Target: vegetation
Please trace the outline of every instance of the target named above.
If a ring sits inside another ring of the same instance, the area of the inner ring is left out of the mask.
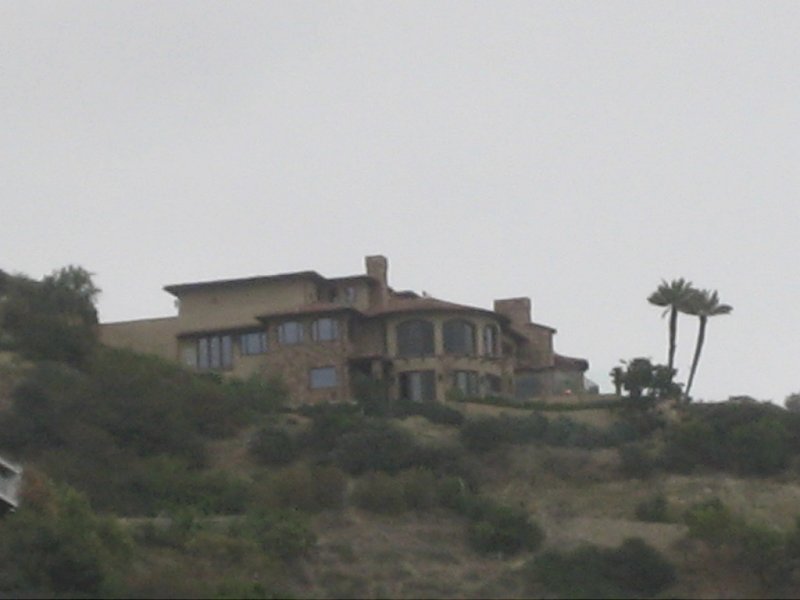
[[[619,548],[606,549],[588,545],[566,553],[548,552],[535,559],[530,567],[532,581],[543,584],[548,591],[565,598],[633,598],[654,596],[671,585],[676,579],[675,567],[657,551],[640,539],[627,539]]]
[[[717,291],[700,290],[690,295],[686,309],[687,313],[698,317],[699,321],[699,325],[694,355],[685,392],[685,396],[689,398],[694,379],[702,350],[704,344],[707,324],[709,318],[715,316],[728,314],[734,309],[729,305],[720,303]]]
[[[0,273],[0,345],[27,361],[0,390],[13,390],[0,406],[0,452],[26,464],[24,505],[0,521],[0,595],[59,597],[410,597],[456,595],[473,597],[625,597],[698,595],[690,581],[709,563],[709,572],[752,578],[751,594],[795,596],[800,551],[800,526],[791,527],[793,514],[776,523],[771,507],[752,517],[769,492],[758,502],[732,495],[738,485],[757,490],[794,481],[800,460],[800,402],[787,397],[786,409],[739,396],[724,403],[683,405],[666,417],[660,401],[680,396],[674,369],[639,357],[616,367],[612,375],[626,396],[623,400],[554,405],[501,398],[461,399],[501,407],[503,411],[453,404],[388,403],[386,392],[366,381],[356,403],[290,409],[281,381],[197,375],[164,360],[101,347],[94,337],[96,289],[86,271],[68,267],[39,282]],[[619,521],[642,537],[608,548],[606,536]],[[606,408],[599,424],[586,409]],[[574,548],[576,539],[599,542]]]
[[[685,312],[689,300],[694,291],[691,283],[680,277],[668,283],[664,280],[648,298],[648,302],[657,306],[665,308],[664,316],[669,313],[668,340],[668,361],[666,367],[670,383],[675,372],[674,367],[674,360],[676,348],[677,332],[677,321],[679,312]]]

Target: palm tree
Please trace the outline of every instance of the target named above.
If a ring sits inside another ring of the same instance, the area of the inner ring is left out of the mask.
[[[673,370],[676,345],[678,312],[686,312],[686,304],[695,291],[691,283],[681,278],[673,280],[669,283],[662,279],[662,283],[648,298],[648,302],[657,306],[666,308],[662,316],[670,313],[669,326],[668,367],[670,374]]]
[[[720,315],[728,314],[733,310],[732,306],[720,303],[717,291],[710,292],[709,290],[696,290],[690,297],[684,311],[699,318],[699,325],[695,351],[685,392],[685,398],[688,400],[702,349],[704,343],[706,326],[709,317]]]

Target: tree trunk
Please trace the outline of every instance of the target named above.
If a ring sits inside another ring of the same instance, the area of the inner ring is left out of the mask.
[[[669,328],[669,350],[668,359],[669,377],[671,382],[673,377],[672,372],[674,364],[674,359],[676,348],[677,326],[678,309],[674,306],[671,309]]]
[[[707,316],[699,316],[700,322],[695,352],[692,363],[690,373],[685,392],[685,399],[688,401],[690,393],[699,360],[704,342],[706,325],[707,323]]]

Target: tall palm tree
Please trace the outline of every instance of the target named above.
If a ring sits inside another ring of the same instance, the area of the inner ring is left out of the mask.
[[[662,279],[662,283],[648,298],[648,302],[660,307],[666,307],[663,316],[670,313],[669,326],[668,365],[669,373],[673,372],[677,333],[677,320],[679,312],[684,312],[688,301],[696,290],[691,283],[681,278],[673,280],[669,283]]]
[[[685,392],[685,398],[688,400],[704,342],[707,322],[709,317],[720,315],[728,314],[733,310],[732,306],[720,303],[717,291],[710,292],[709,290],[696,290],[689,298],[685,311],[689,314],[696,315],[699,319],[699,325],[695,351]]]

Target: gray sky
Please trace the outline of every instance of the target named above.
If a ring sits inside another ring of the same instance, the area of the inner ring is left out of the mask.
[[[0,267],[38,277],[68,263],[79,264],[96,273],[103,321],[173,314],[172,298],[160,289],[168,283],[315,269],[328,277],[362,272],[364,254],[386,254],[393,286],[488,308],[496,297],[531,295],[535,320],[557,327],[556,350],[591,360],[590,376],[608,390],[608,372],[620,359],[643,355],[665,362],[667,322],[644,300],[663,278],[686,277],[701,287],[717,288],[734,314],[712,319],[695,386],[697,397],[714,400],[741,393],[778,401],[800,388],[800,205],[800,2],[567,2],[200,2],[5,2],[0,12]],[[679,328],[678,378],[686,380],[697,319],[684,317]]]

